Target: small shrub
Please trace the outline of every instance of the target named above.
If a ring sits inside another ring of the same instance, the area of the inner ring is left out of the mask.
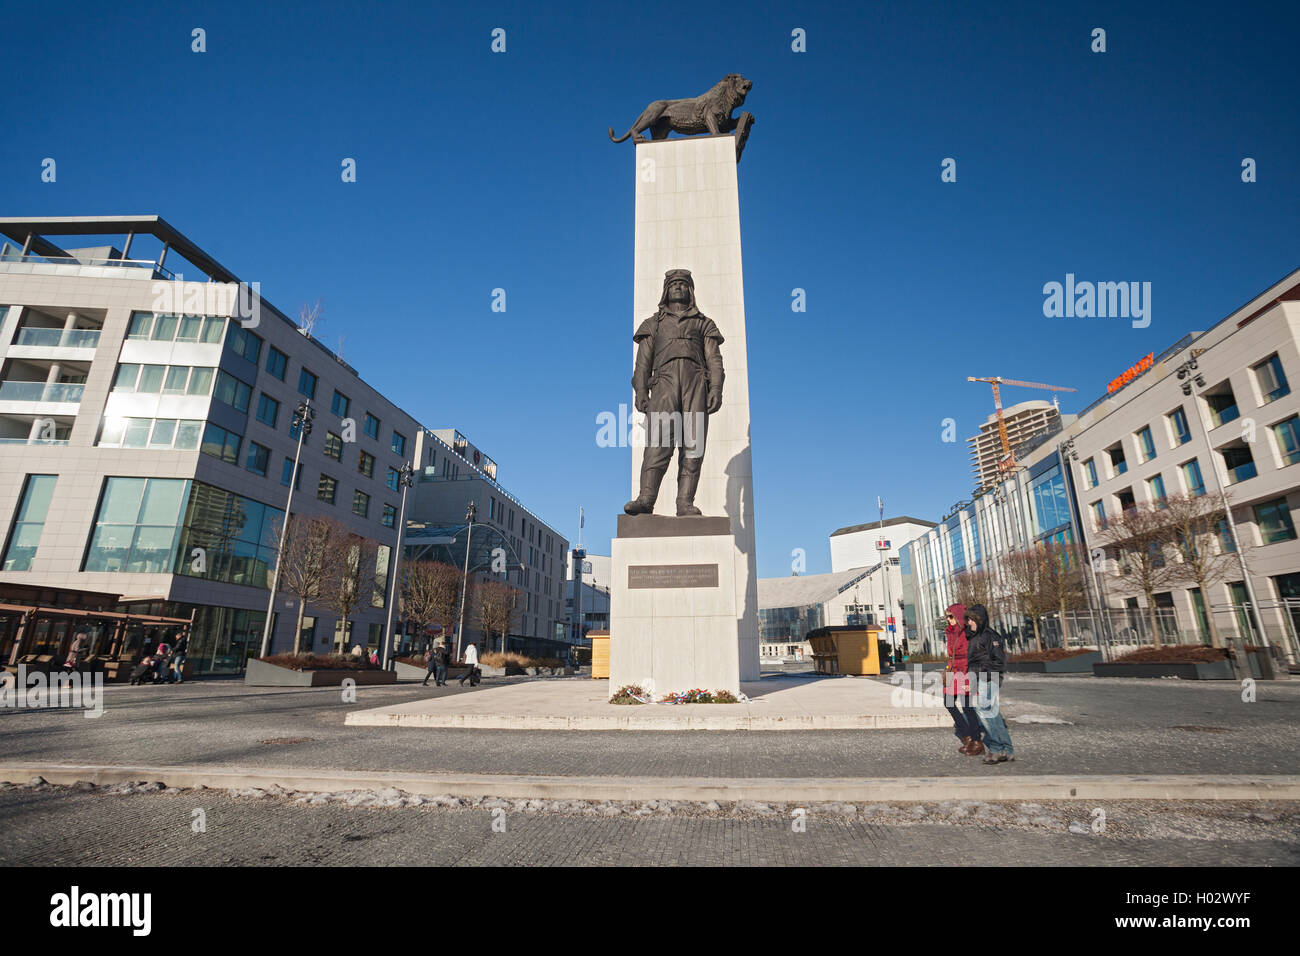
[[[698,703],[702,704],[713,703],[737,703],[738,699],[728,691],[720,691],[712,692],[702,689],[693,689],[685,692],[667,695],[661,699],[661,703],[684,704]]]

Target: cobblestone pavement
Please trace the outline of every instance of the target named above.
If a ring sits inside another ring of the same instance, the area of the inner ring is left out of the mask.
[[[1300,808],[1293,805],[1199,804],[1174,810],[1154,804],[1117,803],[1108,808],[1107,832],[1097,835],[1085,823],[1096,809],[1080,805],[988,804],[971,802],[936,806],[807,807],[805,830],[797,833],[790,807],[639,807],[571,804],[565,811],[530,810],[526,805],[498,801],[456,809],[433,806],[390,808],[351,806],[342,798],[315,805],[294,802],[293,795],[244,797],[210,791],[120,792],[39,786],[0,789],[0,864],[96,866],[627,865],[871,865],[1294,866],[1300,863]]]
[[[409,686],[358,688],[356,703],[344,703],[338,689],[250,688],[235,680],[208,680],[178,686],[106,687],[104,716],[87,720],[80,711],[0,710],[1,759],[63,763],[186,765],[190,764],[512,774],[729,777],[895,777],[999,774],[1005,770],[957,755],[955,738],[945,729],[771,732],[578,732],[344,727],[347,712],[430,696],[492,692],[493,679],[474,689]],[[1244,703],[1235,683],[1024,676],[1013,677],[1005,687],[1005,707],[1017,752],[1016,774],[1294,773],[1300,765],[1300,681],[1258,684],[1256,703]],[[1066,723],[1017,722],[1019,716]]]

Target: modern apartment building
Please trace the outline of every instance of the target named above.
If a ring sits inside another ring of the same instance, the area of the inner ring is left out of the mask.
[[[145,216],[0,220],[0,233],[13,242],[0,252],[0,441],[0,592],[5,583],[120,595],[124,608],[194,620],[190,657],[199,672],[238,671],[260,649],[278,540],[275,530],[284,513],[298,444],[294,409],[306,402],[315,416],[303,442],[292,503],[293,514],[328,514],[376,545],[373,597],[342,628],[338,614],[308,606],[302,642],[310,649],[381,644],[401,499],[400,468],[414,461],[421,477],[407,501],[407,517],[455,511],[434,469],[472,467],[261,296],[161,218]],[[550,612],[543,608],[543,567],[561,569],[565,542],[556,540],[538,563],[545,538],[557,538],[516,501],[484,479],[479,520],[496,523],[518,543],[516,578],[530,587],[528,627],[549,632],[563,619],[562,571],[551,569]],[[290,649],[296,604],[282,593],[275,600],[272,652]]]
[[[906,599],[905,624],[923,640],[939,641],[943,608],[954,599],[954,577],[966,570],[985,570],[997,579],[999,560],[1008,553],[1047,540],[1077,542],[1088,552],[1105,545],[1104,522],[1140,502],[1156,503],[1169,494],[1216,495],[1226,490],[1233,521],[1224,523],[1217,548],[1228,557],[1208,594],[1174,575],[1155,596],[1156,615],[1167,639],[1208,641],[1212,614],[1221,633],[1279,645],[1292,662],[1300,655],[1300,547],[1294,517],[1300,495],[1300,439],[1300,397],[1289,384],[1300,376],[1300,274],[1299,270],[1259,294],[1205,332],[1191,332],[1159,354],[1136,360],[1137,374],[1124,374],[1113,388],[1019,460],[1020,469],[944,518],[940,525],[905,548],[901,558]],[[1109,611],[1090,617],[1098,630],[1144,630],[1148,602],[1132,575],[1097,574],[1087,597],[1098,613],[1103,603]],[[1024,621],[1003,616],[1002,627],[1012,633],[1028,633]],[[1233,557],[1238,547],[1248,569],[1250,586]],[[1173,548],[1167,560],[1179,561]]]

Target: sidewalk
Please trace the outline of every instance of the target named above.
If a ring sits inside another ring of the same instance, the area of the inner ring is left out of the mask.
[[[867,678],[837,677],[801,677],[774,675],[740,686],[751,701],[736,704],[644,705],[615,705],[608,703],[609,681],[576,679],[533,681],[487,689],[472,695],[428,699],[348,713],[346,725],[492,729],[609,731],[618,730],[680,731],[685,730],[854,730],[951,727],[951,719],[943,707],[925,706],[922,695]]]

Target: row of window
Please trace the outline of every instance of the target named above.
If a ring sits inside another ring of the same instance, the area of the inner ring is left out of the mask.
[[[1276,353],[1252,367],[1261,407],[1289,394],[1289,384],[1279,357]],[[1237,419],[1240,413],[1230,381],[1226,380],[1203,396],[1210,414],[1211,428],[1215,428]],[[1164,416],[1168,448],[1173,449],[1190,442],[1192,435],[1185,409],[1181,405]],[[1285,437],[1279,435],[1279,445],[1283,447],[1284,465],[1300,460],[1300,446],[1297,442],[1295,416],[1285,422],[1271,426],[1275,430],[1285,427],[1288,433]],[[1106,478],[1111,479],[1126,473],[1128,468],[1125,446],[1121,440],[1102,452],[1107,468]],[[1150,425],[1134,433],[1133,438],[1141,463],[1157,457],[1157,444]],[[1082,464],[1089,488],[1097,487],[1101,481],[1095,458],[1089,458]],[[1229,465],[1229,470],[1245,463],[1243,459]],[[1239,453],[1234,453],[1237,458],[1243,458]]]

